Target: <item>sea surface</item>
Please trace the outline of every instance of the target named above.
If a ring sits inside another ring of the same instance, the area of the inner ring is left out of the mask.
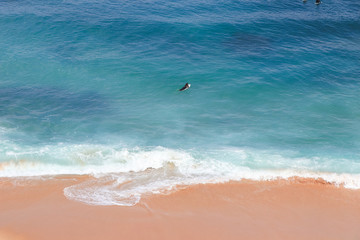
[[[63,189],[68,198],[96,205],[132,205],[137,203],[143,194],[168,192],[180,185],[221,182],[245,179],[264,180],[294,176],[320,178],[346,188],[360,188],[360,1],[340,0],[325,0],[318,6],[311,0],[304,2],[299,0],[82,0],[0,0],[0,177],[32,177],[47,178],[63,174],[89,174],[93,177],[84,183]],[[184,92],[177,91],[188,81],[192,87]]]

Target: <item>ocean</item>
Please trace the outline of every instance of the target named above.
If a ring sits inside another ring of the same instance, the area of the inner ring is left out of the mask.
[[[60,175],[92,175],[91,180],[64,189],[65,197],[95,205],[119,205],[130,206],[136,204],[144,194],[169,192],[182,186],[203,183],[216,183],[242,179],[263,180],[295,177],[322,178],[331,183],[348,188],[360,189],[360,2],[347,0],[324,0],[322,4],[314,5],[315,1],[259,0],[197,0],[135,0],[0,0],[0,177],[23,178],[33,177],[46,179]],[[191,84],[190,90],[177,91],[187,82]]]

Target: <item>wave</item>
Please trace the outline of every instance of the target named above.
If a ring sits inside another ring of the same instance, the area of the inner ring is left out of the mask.
[[[304,167],[296,167],[297,161],[288,159],[285,161],[294,163],[293,167],[279,168],[257,169],[247,166],[244,161],[238,165],[225,160],[230,156],[237,156],[240,160],[248,159],[246,150],[226,149],[204,153],[192,151],[178,150],[161,147],[141,148],[121,148],[99,145],[58,145],[54,146],[46,146],[36,149],[31,148],[14,149],[0,152],[3,160],[6,156],[9,160],[0,162],[0,177],[11,177],[15,178],[25,176],[63,175],[67,174],[80,175],[89,174],[91,178],[79,184],[64,188],[64,195],[70,199],[94,205],[112,205],[131,206],[139,202],[142,195],[172,192],[182,186],[197,184],[216,183],[246,179],[259,181],[279,179],[287,179],[295,177],[322,179],[330,183],[352,189],[360,189],[360,174],[340,173],[315,171]],[[278,156],[279,167],[284,159]],[[267,156],[274,161],[274,156]],[[303,161],[307,163],[306,159],[299,159]]]

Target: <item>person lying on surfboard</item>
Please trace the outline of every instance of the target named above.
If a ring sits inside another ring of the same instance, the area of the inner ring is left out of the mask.
[[[180,89],[179,90],[179,91],[183,91],[188,89],[189,87],[190,89],[191,84],[187,83]]]

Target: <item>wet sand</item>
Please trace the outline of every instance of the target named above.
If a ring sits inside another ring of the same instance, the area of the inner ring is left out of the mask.
[[[110,206],[93,206],[69,200],[64,196],[63,191],[65,187],[78,183],[88,178],[88,176],[61,176],[49,180],[21,179],[0,179],[0,240],[37,240],[84,239],[88,240],[97,239],[168,239],[322,239],[360,239],[360,191],[337,187],[320,180],[304,179],[297,179],[256,182],[252,181],[231,182],[222,184],[211,184],[191,186],[167,195],[154,195],[144,196],[140,203],[132,207]]]

